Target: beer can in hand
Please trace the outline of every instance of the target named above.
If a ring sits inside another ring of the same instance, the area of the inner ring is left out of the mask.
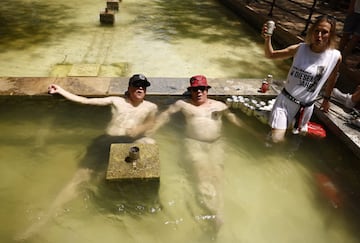
[[[266,26],[267,28],[266,32],[264,34],[268,36],[272,36],[273,32],[275,28],[275,22],[271,20],[270,20],[266,22]]]

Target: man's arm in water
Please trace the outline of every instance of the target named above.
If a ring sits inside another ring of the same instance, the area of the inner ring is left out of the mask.
[[[153,126],[146,134],[149,135],[154,133],[162,126],[170,121],[170,119],[171,115],[180,111],[183,107],[184,101],[180,100],[171,105],[157,117]]]
[[[137,125],[139,126],[133,128],[127,129],[127,133],[129,136],[134,137],[138,136],[142,134],[149,135],[153,128],[154,128],[156,119],[157,108],[149,112],[149,113],[145,121],[140,125]]]
[[[237,126],[242,128],[243,127],[245,126],[244,122],[240,119],[232,112],[228,109],[227,108],[224,112],[224,116],[232,123]]]
[[[228,109],[227,108],[224,112],[224,116],[232,123],[238,127],[245,129],[248,132],[254,136],[262,140],[263,138],[257,131],[252,128],[254,127],[249,126],[245,123],[232,112]]]

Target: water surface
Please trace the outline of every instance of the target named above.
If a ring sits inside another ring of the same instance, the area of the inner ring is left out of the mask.
[[[77,75],[71,72],[72,65],[85,64],[97,64],[102,66],[97,76],[115,77],[120,76],[130,76],[134,73],[143,73],[150,77],[188,77],[200,73],[212,78],[263,78],[269,73],[273,74],[275,79],[285,79],[290,62],[266,60],[263,53],[263,40],[258,32],[216,1],[165,0],[141,1],[128,0],[120,3],[120,10],[115,16],[116,22],[113,27],[100,26],[99,21],[99,12],[105,8],[105,1],[96,1],[86,0],[78,2],[67,0],[50,0],[46,1],[24,0],[4,0],[0,7],[0,76],[12,76],[17,77],[32,76],[39,77]]]
[[[304,139],[292,138],[287,145],[276,147],[266,147],[263,139],[256,139],[245,131],[224,122],[224,204],[225,222],[217,234],[213,229],[214,218],[198,201],[189,166],[184,155],[184,118],[177,113],[172,120],[155,135],[160,150],[161,176],[159,191],[155,193],[149,186],[127,185],[114,186],[97,179],[80,187],[79,193],[75,198],[56,210],[50,219],[24,242],[32,242],[136,242],[248,242],[253,243],[276,242],[315,242],[358,242],[360,238],[358,231],[358,206],[350,197],[341,195],[356,195],[359,187],[359,172],[353,167],[358,160],[330,134],[330,138],[325,140]],[[46,99],[29,97],[24,99],[2,98],[0,102],[0,128],[2,132],[0,140],[0,202],[0,237],[3,242],[11,242],[33,225],[45,219],[50,206],[74,174],[87,152],[87,147],[97,137],[102,135],[111,113],[108,108],[78,105],[61,99],[52,98],[50,102]],[[259,132],[260,137],[266,137],[268,127],[236,110],[238,115]],[[335,185],[340,192],[333,197],[326,197],[323,193],[326,183]],[[329,179],[319,184],[317,178],[320,173]],[[160,101],[162,109],[174,99]]]
[[[196,193],[183,154],[183,118],[177,115],[168,126],[163,127],[155,137],[160,147],[161,181],[158,195],[145,188],[130,185],[122,187],[110,186],[102,181],[93,181],[81,189],[77,197],[57,210],[54,215],[25,242],[166,242],[248,242],[252,243],[273,242],[281,243],[296,242],[359,242],[356,203],[347,197],[335,202],[322,194],[324,186],[335,184],[340,192],[356,196],[359,186],[359,172],[355,170],[356,158],[330,134],[330,140],[293,139],[286,145],[278,147],[266,147],[263,139],[255,139],[246,132],[225,122],[224,134],[225,150],[224,202],[225,223],[216,235],[212,227],[213,219],[196,200]],[[212,77],[262,78],[271,72],[276,80],[285,78],[290,62],[276,62],[264,59],[261,35],[215,1],[164,1],[129,0],[122,2],[113,27],[100,26],[98,13],[105,7],[105,2],[58,0],[39,1],[23,0],[5,1],[0,5],[0,76],[66,76],[76,64],[101,64],[99,76],[127,76],[138,72],[153,77],[187,77],[199,73]],[[65,185],[69,182],[87,152],[87,147],[97,137],[102,135],[110,115],[109,108],[82,106],[59,99],[45,100],[29,97],[20,100],[4,97],[0,101],[0,239],[4,242],[11,242],[28,228],[44,219],[51,204]],[[264,139],[269,128],[253,119],[247,119]],[[320,186],[317,179],[318,174],[331,178]],[[169,100],[164,107],[175,100]]]

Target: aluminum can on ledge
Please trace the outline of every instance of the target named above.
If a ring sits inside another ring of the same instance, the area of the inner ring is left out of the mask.
[[[262,83],[260,90],[260,92],[265,93],[266,93],[266,92],[269,88],[269,84],[265,79]]]

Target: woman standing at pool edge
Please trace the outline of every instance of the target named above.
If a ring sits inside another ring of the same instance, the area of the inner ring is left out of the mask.
[[[307,132],[307,124],[310,119],[313,112],[314,102],[321,90],[324,84],[327,83],[324,93],[321,108],[324,112],[328,112],[330,106],[329,102],[331,93],[335,84],[341,59],[341,55],[339,51],[335,49],[336,27],[336,20],[330,16],[325,15],[317,18],[315,22],[311,27],[308,32],[304,42],[289,46],[283,49],[275,50],[273,49],[270,35],[266,35],[267,28],[265,24],[262,31],[265,42],[264,48],[266,57],[272,59],[283,59],[293,57],[293,63],[288,73],[287,80],[284,88],[277,98],[270,115],[269,124],[272,129],[271,137],[274,143],[283,141],[287,129],[292,127],[292,126],[299,111],[301,119],[295,131],[305,133]]]

